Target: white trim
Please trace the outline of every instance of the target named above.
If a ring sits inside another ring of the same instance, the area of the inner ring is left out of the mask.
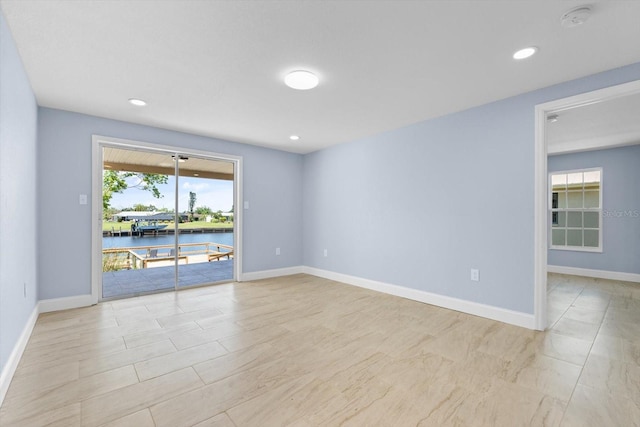
[[[102,253],[102,227],[103,205],[102,197],[103,185],[103,165],[102,146],[95,136],[92,136],[92,185],[91,210],[92,214],[91,227],[91,290],[92,304],[96,303],[101,299],[102,291],[102,258],[96,254]]]
[[[546,136],[547,114],[583,106],[598,103],[634,94],[640,93],[640,79],[632,82],[613,86],[541,104],[535,106],[535,132],[534,155],[534,288],[534,314],[536,330],[544,330],[546,325],[546,298],[547,288],[546,284],[548,239],[547,230],[548,217],[547,194],[547,149]]]
[[[419,290],[362,278],[310,267],[303,267],[304,273],[340,282],[347,284],[417,301],[490,319],[534,330],[534,316],[530,314],[455,298]]]
[[[546,111],[555,113],[571,109],[578,107],[590,105],[615,99],[625,97],[629,95],[640,94],[640,80],[636,80],[627,83],[611,86],[605,88],[583,93],[565,98],[552,101],[538,105],[537,107],[544,107]]]
[[[549,248],[550,250],[569,251],[578,252],[599,253],[603,253],[602,247],[598,248],[599,247],[594,247],[562,246],[558,246],[550,245]],[[582,230],[584,229],[578,228],[566,228],[566,230]],[[601,233],[601,229],[599,229],[600,235]],[[588,230],[594,230],[592,229],[585,229]],[[598,238],[601,240],[601,237]]]
[[[94,304],[92,295],[81,295],[77,296],[42,300],[38,301],[24,327],[22,332],[13,349],[0,375],[0,406],[1,406],[22,356],[32,333],[40,313],[44,313],[69,309],[89,306]]]
[[[545,330],[547,322],[546,306],[547,294],[546,275],[548,234],[548,186],[546,130],[547,112],[543,106],[535,106],[535,134],[534,157],[534,296],[534,328],[538,330]]]
[[[39,302],[39,313],[45,313],[89,306],[94,305],[93,299],[93,295],[79,295],[75,296],[41,300]]]
[[[233,161],[238,161],[242,159],[242,156],[226,154],[178,146],[173,146],[133,140],[112,137],[99,135],[92,135],[92,142],[100,142],[106,145],[127,149],[137,148],[161,151],[171,154],[173,154],[178,151],[182,154],[192,154],[196,156],[201,156],[207,158],[212,158]]]
[[[234,256],[234,279],[240,281],[242,274],[243,257],[242,254],[243,220],[244,216],[243,211],[243,165],[242,157],[238,157],[236,161],[234,161],[234,207],[234,248],[238,250],[238,256]]]
[[[22,332],[11,353],[0,375],[0,406],[1,406],[22,356],[30,337],[38,317],[39,311],[39,304],[36,304],[24,327]]]
[[[548,265],[547,272],[554,273],[572,275],[612,280],[619,281],[623,281],[640,283],[640,274],[600,270],[588,269],[573,267],[560,266],[552,265]]]
[[[293,267],[281,268],[277,269],[265,270],[253,272],[243,273],[238,281],[244,282],[249,281],[253,281],[277,277],[299,274],[303,273],[306,267],[302,266],[295,266]]]
[[[595,167],[593,168],[586,168],[548,172],[547,195],[548,195],[547,204],[549,211],[549,218],[551,218],[554,212],[560,213],[562,212],[566,213],[565,222],[565,227],[558,226],[554,228],[550,221],[548,221],[548,227],[547,236],[552,236],[549,243],[549,249],[555,250],[603,253],[603,200],[604,176],[602,167]],[[569,204],[568,193],[576,193],[580,192],[583,198],[587,190],[584,187],[584,176],[581,190],[570,190],[567,188],[563,191],[554,191],[552,182],[554,175],[566,175],[578,173],[592,172],[598,171],[600,175],[599,187],[598,191],[599,199],[598,208],[571,208],[567,207],[561,208],[552,208],[552,195],[555,193],[566,192],[567,196],[566,204]],[[595,247],[584,246],[584,230],[594,230],[584,227],[584,217],[581,227],[568,227],[569,212],[578,212],[582,213],[589,212],[594,212],[598,213],[598,241],[599,245]],[[565,245],[553,245],[553,230],[563,230],[566,232],[569,230],[580,230],[582,233],[582,246],[571,246],[566,243],[568,239],[567,234],[565,237]]]
[[[101,226],[102,218],[102,147],[107,146],[125,149],[139,149],[164,152],[173,154],[177,153],[193,156],[197,156],[207,159],[228,161],[234,163],[234,280],[241,281],[243,253],[242,248],[242,235],[243,213],[241,208],[243,204],[242,183],[242,156],[212,152],[177,146],[172,146],[97,135],[92,135],[93,162],[92,167],[92,250],[92,304],[96,303],[101,299],[102,287],[102,263],[98,256],[102,248],[102,230]]]

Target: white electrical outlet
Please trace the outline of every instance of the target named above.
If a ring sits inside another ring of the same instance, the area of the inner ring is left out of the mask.
[[[87,195],[85,194],[80,194],[79,197],[79,204],[82,205],[86,205],[88,201]]]
[[[276,248],[275,250],[275,254],[278,255],[282,254],[281,253],[280,248]]]
[[[326,249],[325,248],[323,253],[325,258],[326,257],[328,256],[328,250]]]
[[[479,278],[479,270],[477,269],[471,269],[471,272],[470,277],[471,281],[476,281],[477,283],[480,279]]]

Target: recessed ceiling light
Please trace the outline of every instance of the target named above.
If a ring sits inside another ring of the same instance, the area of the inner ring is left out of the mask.
[[[292,135],[288,138],[290,138],[290,140],[296,141],[300,139],[301,138],[297,135]]]
[[[318,85],[319,81],[318,77],[310,71],[301,70],[297,70],[291,72],[286,75],[284,80],[286,85],[293,89],[302,90],[306,90],[314,88]]]
[[[198,173],[194,173],[193,175],[194,177],[198,177],[200,175]]]
[[[137,106],[146,106],[147,104],[144,100],[133,98],[131,98],[128,100],[130,104]]]
[[[513,58],[517,60],[525,59],[530,57],[536,53],[538,49],[537,47],[531,46],[532,47],[527,47],[519,50],[513,54]]]

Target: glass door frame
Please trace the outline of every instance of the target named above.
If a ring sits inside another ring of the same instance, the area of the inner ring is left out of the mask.
[[[234,247],[233,280],[240,281],[242,269],[242,209],[238,208],[242,206],[242,156],[237,156],[175,146],[170,146],[96,135],[92,135],[92,190],[91,203],[92,207],[91,250],[92,255],[91,260],[91,300],[93,305],[102,300],[102,282],[103,278],[102,265],[102,219],[103,215],[102,198],[103,147],[111,147],[127,150],[150,151],[174,156],[179,155],[192,156],[200,158],[233,163],[234,171],[233,189],[234,217]],[[176,161],[176,185],[175,212],[178,216],[178,165]],[[176,259],[174,290],[183,289],[177,287],[178,281],[177,257]],[[178,242],[179,234],[175,233],[176,242]]]

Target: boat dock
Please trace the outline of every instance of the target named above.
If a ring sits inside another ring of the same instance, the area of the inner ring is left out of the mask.
[[[232,228],[193,228],[191,229],[179,229],[179,234],[189,234],[212,233],[223,233],[232,232],[235,230]],[[112,226],[112,230],[103,230],[103,237],[126,237],[140,235],[135,231],[132,232],[130,229],[123,230],[122,227],[116,229]],[[164,228],[156,231],[155,235],[175,235],[175,229]]]

